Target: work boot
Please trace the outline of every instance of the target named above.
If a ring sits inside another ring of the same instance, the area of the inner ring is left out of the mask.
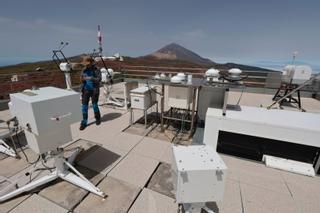
[[[100,112],[95,112],[94,115],[95,113],[96,125],[100,125],[101,123],[101,117]]]
[[[86,125],[82,124],[81,124],[79,128],[80,131],[84,130],[86,127]]]

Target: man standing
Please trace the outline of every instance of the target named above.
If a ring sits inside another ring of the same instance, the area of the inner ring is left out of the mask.
[[[96,125],[100,125],[101,121],[101,117],[98,105],[99,95],[101,77],[101,73],[99,69],[94,65],[94,60],[90,57],[88,56],[83,58],[83,62],[82,63],[85,67],[82,72],[81,74],[82,88],[81,87],[82,95],[82,109],[83,119],[81,122],[79,130],[83,130],[86,128],[88,120],[88,106],[90,98],[92,103],[94,113],[96,121]]]

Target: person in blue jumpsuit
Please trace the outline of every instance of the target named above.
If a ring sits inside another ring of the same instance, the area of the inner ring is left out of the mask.
[[[91,99],[93,109],[95,118],[96,120],[96,125],[100,125],[101,121],[101,117],[98,105],[100,86],[101,77],[101,73],[99,69],[94,65],[94,60],[90,57],[84,57],[83,62],[84,68],[82,71],[81,76],[82,88],[81,86],[82,96],[82,112],[83,118],[80,125],[80,130],[84,130],[86,128],[88,120],[88,110],[89,100]]]

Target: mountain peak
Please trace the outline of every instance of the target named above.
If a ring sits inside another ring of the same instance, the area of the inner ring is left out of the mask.
[[[209,59],[203,58],[197,54],[176,43],[170,43],[153,53],[147,56],[148,57],[152,57],[157,59],[174,60],[180,60],[202,65],[211,65],[216,64]]]

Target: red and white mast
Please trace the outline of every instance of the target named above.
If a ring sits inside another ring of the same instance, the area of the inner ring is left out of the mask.
[[[102,37],[100,29],[100,25],[98,25],[98,35],[97,33],[99,48],[99,56],[102,56]]]

